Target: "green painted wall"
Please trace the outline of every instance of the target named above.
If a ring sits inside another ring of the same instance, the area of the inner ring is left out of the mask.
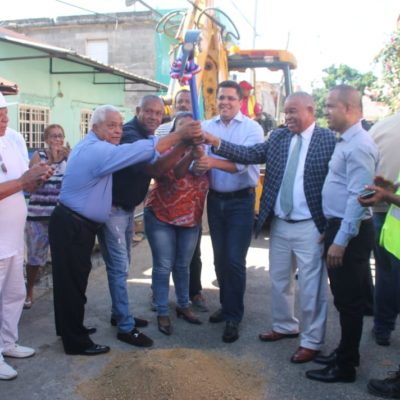
[[[92,109],[101,104],[111,104],[121,109],[126,119],[131,118],[131,111],[124,107],[125,95],[122,84],[93,84],[93,73],[77,74],[50,74],[50,59],[39,59],[0,61],[0,76],[17,83],[19,87],[19,94],[15,96],[7,96],[8,101],[23,104],[48,107],[50,111],[50,123],[58,123],[64,127],[66,134],[66,138],[73,147],[80,139],[80,111],[86,109]],[[44,55],[45,53],[22,46],[0,42],[0,58],[15,57],[38,56]],[[87,72],[91,70],[88,67],[62,60],[54,60],[53,65],[53,71]],[[9,106],[10,126],[16,130],[19,126],[17,106]],[[111,82],[121,82],[122,78],[108,74],[96,74],[96,81]],[[63,97],[57,97],[59,88],[58,81]]]

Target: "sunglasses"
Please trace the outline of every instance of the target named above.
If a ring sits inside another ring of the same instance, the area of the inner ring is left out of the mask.
[[[0,156],[0,167],[2,171],[2,172],[6,174],[8,171],[6,166],[2,158],[1,153]]]

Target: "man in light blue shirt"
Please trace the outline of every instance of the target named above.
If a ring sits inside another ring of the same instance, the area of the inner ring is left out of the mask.
[[[314,361],[329,365],[321,370],[307,371],[306,376],[310,379],[328,383],[337,382],[353,382],[356,377],[356,368],[359,364],[359,345],[362,333],[363,317],[366,302],[365,287],[368,281],[369,259],[374,243],[374,231],[370,210],[361,206],[357,198],[367,184],[372,184],[378,162],[378,149],[370,136],[361,126],[362,111],[361,96],[357,90],[347,85],[339,85],[330,90],[326,103],[326,115],[329,127],[339,133],[340,137],[329,164],[329,170],[322,192],[322,204],[327,223],[324,239],[326,263],[335,306],[340,313],[341,337],[340,342],[336,350],[328,356],[317,356]]]
[[[210,187],[207,204],[208,219],[214,254],[214,263],[220,290],[220,298],[221,308],[210,316],[210,322],[226,322],[225,330],[222,337],[223,341],[228,343],[236,341],[239,337],[238,328],[243,316],[244,308],[244,297],[246,281],[246,257],[251,238],[254,216],[255,188],[258,182],[259,174],[259,167],[255,165],[247,166],[229,161],[215,154],[209,154],[195,163],[194,169],[201,173],[209,171]],[[263,132],[261,126],[244,115],[240,111],[242,92],[240,86],[235,81],[224,81],[219,84],[217,95],[217,104],[220,114],[216,117],[203,123],[203,129],[221,138],[234,143],[248,146],[263,142]]]
[[[88,337],[95,329],[89,330],[83,326],[86,288],[91,267],[91,254],[98,229],[108,218],[111,210],[112,190],[112,173],[129,165],[155,160],[159,153],[168,149],[184,138],[175,133],[160,139],[152,138],[140,140],[133,143],[115,146],[120,142],[123,124],[122,116],[116,108],[109,105],[97,107],[92,116],[91,123],[92,129],[82,141],[71,152],[64,177],[58,205],[51,216],[49,227],[49,235],[52,258],[54,287],[54,302],[56,330],[62,339],[66,354],[96,355],[108,352],[110,347],[96,344]],[[152,345],[152,340],[135,329],[131,333],[136,339],[137,345],[147,347]],[[193,135],[202,136],[199,128]]]

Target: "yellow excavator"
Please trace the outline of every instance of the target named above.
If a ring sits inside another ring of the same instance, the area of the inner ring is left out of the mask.
[[[217,114],[216,101],[216,91],[218,83],[229,78],[229,74],[234,71],[243,72],[247,69],[265,68],[271,71],[279,71],[282,77],[280,86],[274,99],[275,105],[275,112],[273,116],[280,123],[281,107],[285,97],[292,92],[291,70],[295,69],[297,65],[295,57],[289,52],[285,50],[259,49],[241,50],[237,44],[240,39],[240,34],[230,17],[219,8],[214,8],[214,0],[187,0],[190,5],[187,10],[174,10],[164,15],[157,24],[157,32],[170,36],[174,36],[175,42],[170,51],[171,61],[176,58],[180,49],[185,42],[188,32],[199,31],[200,35],[195,51],[194,58],[196,63],[202,69],[196,76],[196,84],[205,118],[210,118]],[[176,79],[171,79],[166,97],[172,99],[179,88],[179,84]],[[252,86],[257,87],[254,81]]]
[[[274,122],[271,126],[267,113],[261,113],[268,121],[264,126],[262,119],[258,121],[263,125],[265,133],[272,127],[282,122],[281,116],[284,100],[292,91],[291,70],[295,69],[297,65],[295,57],[289,52],[285,50],[260,49],[242,50],[237,46],[240,35],[235,25],[227,14],[214,6],[214,0],[188,0],[190,7],[185,11],[172,11],[164,15],[157,24],[157,32],[170,36],[174,34],[175,42],[170,51],[171,62],[184,53],[186,47],[196,42],[196,46],[189,49],[196,64],[200,67],[200,71],[196,75],[196,90],[204,112],[202,116],[207,119],[212,117],[218,113],[216,103],[216,94],[218,83],[229,78],[229,72],[234,71],[242,72],[249,68],[265,68],[271,71],[279,71],[282,76],[280,85],[275,97],[275,109]],[[175,94],[179,89],[178,80],[171,77],[166,98],[173,99]],[[256,192],[256,214],[258,214],[258,207],[263,185],[264,174],[261,170],[261,176]],[[192,43],[187,42],[191,36]],[[252,86],[256,87],[254,81]]]

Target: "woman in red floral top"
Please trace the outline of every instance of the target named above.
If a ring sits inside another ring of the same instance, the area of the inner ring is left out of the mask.
[[[169,336],[172,332],[168,304],[170,272],[172,272],[177,300],[176,314],[191,324],[202,324],[189,307],[189,267],[196,245],[200,229],[205,200],[209,185],[207,175],[199,176],[190,173],[189,168],[193,160],[202,156],[204,152],[202,146],[193,146],[184,155],[176,167],[157,179],[146,200],[144,216],[146,234],[151,248],[153,260],[152,281],[153,294],[158,314],[158,327],[161,332]],[[178,128],[192,118],[192,114],[187,112],[177,113],[174,124],[173,130]]]

